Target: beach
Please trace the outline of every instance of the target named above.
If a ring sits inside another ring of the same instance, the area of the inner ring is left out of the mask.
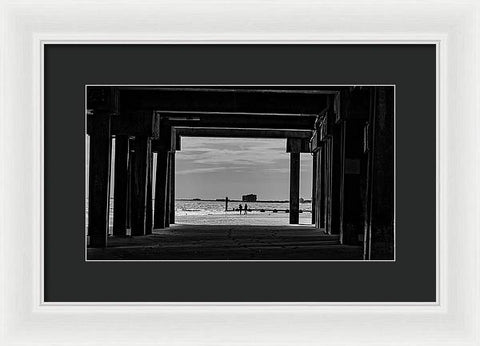
[[[229,211],[225,211],[225,201],[208,201],[181,200],[176,201],[175,222],[181,224],[212,225],[289,225],[289,215],[286,211],[289,207],[289,203],[279,202],[230,202],[228,207]],[[300,209],[303,211],[300,214],[300,224],[308,225],[311,224],[311,203],[302,203]],[[246,215],[242,209],[241,215],[238,209],[241,203],[243,209],[246,203],[248,208]]]
[[[232,202],[229,203],[229,211],[225,212],[225,201],[189,200],[177,200],[175,204],[175,224],[198,225],[250,225],[277,226],[289,224],[289,215],[286,211],[289,207],[289,202]],[[299,225],[311,225],[311,203],[300,203]],[[109,225],[111,230],[113,224],[113,212],[114,208],[113,197],[110,201]],[[240,204],[244,207],[245,203],[247,204],[249,210],[245,216],[244,211],[241,215],[238,210],[234,211],[233,208],[238,209]],[[88,203],[86,203],[86,225],[88,225]]]
[[[227,212],[216,214],[185,214],[181,212],[176,213],[175,223],[179,224],[194,225],[250,225],[281,226],[289,224],[289,213],[283,212],[272,213],[274,212],[266,212],[262,213],[258,212],[251,212],[246,215],[241,215],[237,212]],[[301,213],[299,223],[303,225],[311,225],[311,213]]]

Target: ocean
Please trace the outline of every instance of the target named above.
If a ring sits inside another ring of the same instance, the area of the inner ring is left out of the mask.
[[[289,209],[289,202],[246,202],[250,210],[245,216],[244,211],[241,215],[238,210],[234,211],[233,208],[238,209],[240,203],[244,208],[245,202],[229,202],[228,206],[229,210],[225,212],[225,201],[208,201],[186,200],[177,200],[175,204],[175,223],[180,224],[217,225],[221,224],[234,225],[289,225],[289,213],[285,211]],[[311,202],[300,203],[300,224],[311,224]],[[110,201],[110,226],[113,226],[113,207],[114,209],[113,197]],[[88,201],[86,201],[86,225],[88,225]]]

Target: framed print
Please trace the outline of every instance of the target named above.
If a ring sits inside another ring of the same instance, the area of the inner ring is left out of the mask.
[[[396,85],[226,84],[104,85],[86,85],[86,161],[86,261],[327,261],[395,261],[395,91]],[[99,100],[110,100],[108,94],[115,99],[112,112],[105,121]],[[249,51],[245,46],[230,46],[225,51]],[[285,50],[294,51],[300,47],[283,46]],[[276,50],[274,46],[257,46],[262,49]],[[107,145],[103,158],[100,149],[102,144]],[[208,52],[209,47],[196,46]],[[250,189],[254,194],[241,194]],[[313,53],[316,47],[306,46]],[[436,58],[431,54],[432,66]]]
[[[46,198],[44,243],[44,297],[46,304],[65,301],[116,302],[319,302],[411,302],[433,304],[437,302],[434,177],[436,45],[217,45],[44,45],[45,129],[51,139],[45,144]],[[407,241],[408,227],[400,235],[395,228],[406,223],[405,215],[412,215],[423,228],[421,235],[411,227],[415,242]],[[362,63],[342,73],[343,64],[333,70],[334,63],[345,56],[356,56]],[[414,120],[417,129],[404,137],[396,135],[396,128],[404,128]],[[353,289],[359,277],[383,277]],[[418,168],[417,181],[408,178],[407,163]],[[85,209],[70,209],[65,201],[85,201]],[[101,289],[81,284],[94,276]],[[144,289],[138,290],[128,284],[131,274]],[[297,279],[294,288],[280,284],[288,277]],[[123,74],[118,67],[127,64],[138,66]],[[417,107],[404,114],[396,112],[412,103]],[[125,81],[138,80],[137,84],[114,84],[118,77]],[[281,65],[295,65],[280,78]],[[96,61],[95,67],[82,61],[88,55]],[[317,290],[325,281],[330,282],[331,290]],[[415,277],[416,287],[402,284]],[[188,71],[176,60],[190,62]],[[159,275],[151,278],[149,268],[155,268]],[[80,111],[63,116],[72,107]],[[411,61],[417,62],[418,70],[411,69]],[[61,144],[69,133],[68,147]],[[396,64],[397,69],[388,72],[389,65]],[[338,84],[347,79],[357,84]],[[68,230],[62,225],[72,222]]]
[[[479,312],[478,161],[478,2],[429,2],[413,5],[387,1],[380,4],[338,2],[218,3],[161,2],[79,3],[6,1],[2,4],[1,67],[1,198],[2,344],[276,344],[379,344],[480,345],[478,329]]]

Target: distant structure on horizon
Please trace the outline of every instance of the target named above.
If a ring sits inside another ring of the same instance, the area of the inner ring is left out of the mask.
[[[245,202],[256,202],[257,200],[257,195],[255,194],[249,194],[247,195],[243,195],[242,197],[242,201]]]

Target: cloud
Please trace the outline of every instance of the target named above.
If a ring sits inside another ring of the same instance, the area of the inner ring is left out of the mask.
[[[219,172],[226,171],[224,172],[236,171],[240,171],[244,168],[242,167],[195,167],[197,168],[185,169],[177,169],[176,172],[177,175],[181,175],[192,174],[197,173],[195,174],[208,173]]]
[[[285,139],[250,139],[228,138],[194,138],[183,138],[182,151],[177,153],[178,174],[198,173],[207,172],[231,171],[233,169],[246,171],[251,170],[264,170],[270,172],[284,173],[289,172],[289,154],[285,152]],[[311,160],[302,159],[301,162],[301,171],[308,171],[311,166]],[[308,155],[301,155],[304,157]]]
[[[290,169],[288,168],[269,168],[265,169],[266,172],[277,173],[289,173],[290,171]]]
[[[287,160],[288,156],[285,153],[285,140],[277,139],[241,139],[237,138],[233,139],[229,138],[185,138],[182,144],[182,155],[178,155],[178,160],[188,161],[192,164],[205,165],[230,165],[232,164],[244,166],[261,166],[280,163],[278,161]]]
[[[219,196],[240,196],[246,193],[258,193],[262,199],[283,199],[288,198],[289,175],[290,169],[290,154],[286,152],[286,139],[201,138],[193,137],[183,137],[182,142],[182,149],[176,153],[177,192],[179,197],[188,197],[195,196],[205,198],[219,198]],[[312,162],[310,154],[302,154],[301,165],[301,196],[311,196],[311,179],[305,173],[311,172]]]

